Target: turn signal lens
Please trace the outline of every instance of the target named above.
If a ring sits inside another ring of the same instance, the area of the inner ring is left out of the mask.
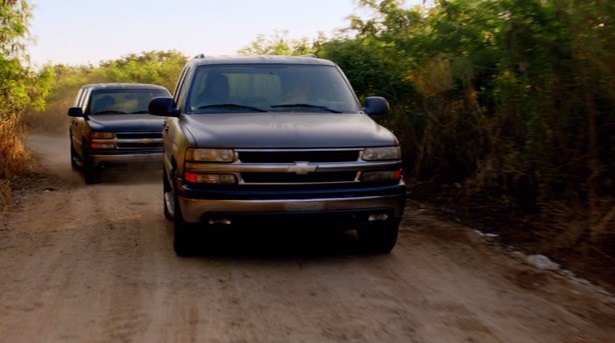
[[[192,183],[218,184],[233,184],[237,183],[235,175],[231,174],[212,174],[208,173],[204,174],[198,173],[187,172],[184,174],[184,178],[187,182]]]
[[[104,143],[94,142],[90,142],[90,148],[95,149],[114,149],[116,148],[116,144],[114,143]]]
[[[364,172],[361,177],[361,181],[366,182],[381,182],[400,181],[402,174],[401,169],[396,171],[384,171],[368,172]]]

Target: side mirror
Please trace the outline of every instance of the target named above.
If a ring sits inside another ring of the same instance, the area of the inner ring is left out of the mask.
[[[366,114],[372,117],[377,117],[387,115],[389,112],[389,106],[388,102],[385,98],[373,96],[374,97],[367,97],[365,100],[365,104],[363,110]]]
[[[168,97],[158,97],[152,99],[149,103],[148,107],[148,111],[151,115],[162,116],[175,117],[179,116],[179,111],[176,109],[175,104],[173,99]]]
[[[68,109],[68,116],[71,117],[84,117],[84,112],[83,114],[82,108],[78,107],[72,107]]]

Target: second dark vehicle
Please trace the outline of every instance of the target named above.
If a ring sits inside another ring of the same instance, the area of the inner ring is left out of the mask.
[[[73,168],[82,169],[86,184],[99,183],[103,168],[120,164],[142,162],[154,162],[160,163],[162,155],[162,130],[163,120],[148,113],[148,104],[152,98],[170,96],[168,90],[161,86],[149,84],[123,83],[85,84],[79,91],[76,97],[74,106],[68,110],[68,114],[71,118],[69,131],[71,163]]]

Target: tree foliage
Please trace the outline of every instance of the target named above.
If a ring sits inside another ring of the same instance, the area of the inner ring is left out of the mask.
[[[184,55],[176,51],[170,50],[168,51],[151,51],[128,55],[115,60],[104,61],[97,66],[89,65],[76,66],[58,65],[50,67],[54,71],[56,88],[47,97],[48,107],[42,111],[31,111],[27,117],[28,124],[33,127],[40,127],[50,130],[64,130],[67,123],[66,110],[72,106],[78,90],[81,86],[91,83],[118,82],[130,82],[149,83],[161,85],[172,91],[178,77],[187,59]]]
[[[336,61],[346,73],[359,96],[384,95],[390,100],[393,114],[386,123],[400,138],[405,154],[406,170],[413,181],[457,185],[468,195],[485,197],[491,201],[524,210],[538,210],[549,202],[560,201],[589,207],[589,221],[595,235],[613,215],[613,197],[615,184],[615,2],[608,0],[439,0],[433,6],[408,8],[402,0],[359,0],[359,4],[374,13],[368,18],[351,17],[349,27],[335,38],[321,42],[312,48],[319,55]],[[276,53],[285,50],[260,47],[259,51]],[[261,38],[258,45],[269,42]]]
[[[10,118],[17,118],[26,107],[34,103],[38,107],[44,106],[44,97],[50,88],[51,72],[47,68],[38,73],[30,70],[27,65],[28,57],[25,47],[25,42],[28,37],[28,25],[31,14],[31,8],[26,1],[3,0],[0,4],[0,77],[0,101],[3,105],[0,109],[0,119],[6,121]]]
[[[287,55],[296,56],[313,54],[320,42],[326,38],[321,34],[315,41],[311,41],[307,38],[295,39],[288,39],[288,31],[283,31],[281,32],[277,32],[270,36],[259,34],[255,40],[247,46],[239,50],[239,54],[250,55]]]
[[[22,141],[21,116],[25,109],[30,106],[42,109],[45,105],[45,98],[53,84],[53,71],[45,68],[39,72],[32,71],[27,65],[28,57],[25,47],[25,43],[28,37],[28,25],[31,14],[31,8],[27,1],[3,0],[0,4],[0,140],[0,207],[10,194],[10,180],[13,174],[20,171],[28,157],[27,151]]]
[[[359,91],[379,92],[390,97],[397,106],[406,105],[405,117],[424,117],[421,141],[409,153],[422,157],[415,169],[416,175],[431,177],[443,173],[453,164],[464,168],[455,172],[459,178],[497,186],[504,190],[522,186],[533,186],[540,190],[542,196],[552,196],[572,181],[578,185],[586,181],[591,164],[598,163],[596,181],[613,176],[605,171],[610,162],[599,154],[610,149],[607,145],[600,146],[603,132],[611,127],[613,119],[613,79],[615,75],[614,24],[615,5],[612,1],[498,0],[457,0],[439,1],[435,7],[406,9],[399,0],[361,1],[362,5],[372,8],[377,15],[368,20],[353,19],[351,29],[357,34],[352,38],[324,43],[322,53],[342,65]],[[561,170],[578,171],[561,180]],[[427,135],[431,125],[436,126],[435,136]],[[455,149],[458,157],[442,155]],[[427,155],[420,153],[426,150],[431,152]]]
[[[102,80],[109,82],[133,82],[158,84],[163,86],[172,91],[178,76],[186,61],[186,57],[182,54],[176,51],[171,50],[169,51],[154,51],[144,52],[140,54],[131,54],[123,57],[117,60],[108,61],[101,63],[100,67],[95,70],[95,74]]]

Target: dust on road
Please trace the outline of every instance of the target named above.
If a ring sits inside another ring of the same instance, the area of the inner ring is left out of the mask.
[[[615,301],[613,296],[593,286],[578,282],[557,273],[538,270],[458,224],[441,219],[428,210],[409,205],[401,230],[399,244],[389,256],[361,255],[353,234],[294,233],[290,227],[285,234],[262,233],[265,223],[255,223],[252,232],[206,236],[202,256],[181,259],[173,255],[171,225],[162,217],[161,170],[125,170],[107,174],[100,185],[85,186],[79,173],[72,171],[68,159],[68,138],[35,134],[29,144],[41,161],[44,178],[37,179],[11,210],[0,215],[0,340],[8,342],[157,342],[608,342],[615,336]]]

